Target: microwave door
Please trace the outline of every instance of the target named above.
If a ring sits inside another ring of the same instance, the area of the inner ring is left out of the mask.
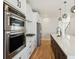
[[[23,30],[24,29],[24,26],[25,24],[24,24],[24,19],[17,16],[12,13],[9,12],[5,12],[5,17],[4,18],[6,18],[4,19],[4,30],[10,31],[9,30]],[[18,28],[17,27],[18,27]],[[17,28],[17,29],[16,29]]]

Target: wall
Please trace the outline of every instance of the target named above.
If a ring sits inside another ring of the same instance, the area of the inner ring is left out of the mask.
[[[42,29],[41,34],[42,32],[42,36],[49,37],[50,34],[52,33],[56,33],[56,29],[58,20],[56,18],[52,18],[46,19],[42,18],[41,21]]]

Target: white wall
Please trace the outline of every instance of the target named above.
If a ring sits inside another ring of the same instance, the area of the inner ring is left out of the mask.
[[[44,19],[41,19],[42,31],[41,30],[42,36],[49,37],[50,34],[52,33],[56,33],[56,29],[58,20],[56,18],[52,18],[46,19],[42,18]]]

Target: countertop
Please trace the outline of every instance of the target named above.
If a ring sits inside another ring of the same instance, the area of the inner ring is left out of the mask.
[[[75,59],[75,36],[71,35],[70,34],[70,39],[62,39],[61,37],[57,37],[57,35],[55,34],[51,34],[52,36],[59,46],[63,51],[66,55],[67,57],[67,59]]]

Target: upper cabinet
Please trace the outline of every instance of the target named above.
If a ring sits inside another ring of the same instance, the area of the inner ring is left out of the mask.
[[[28,21],[32,21],[33,19],[33,14],[31,6],[28,4],[26,6],[26,20]]]
[[[25,15],[26,11],[26,0],[20,0],[21,2],[21,13],[22,11]]]
[[[37,12],[33,12],[33,16],[31,17],[33,17],[33,21],[36,22],[38,22],[40,18],[39,13]]]
[[[18,10],[24,14],[25,14],[26,6],[26,0],[4,0],[4,2]]]
[[[31,6],[28,4],[27,3],[26,10],[26,20],[29,21],[33,21],[37,22],[39,18],[39,13],[37,12],[33,12]]]

